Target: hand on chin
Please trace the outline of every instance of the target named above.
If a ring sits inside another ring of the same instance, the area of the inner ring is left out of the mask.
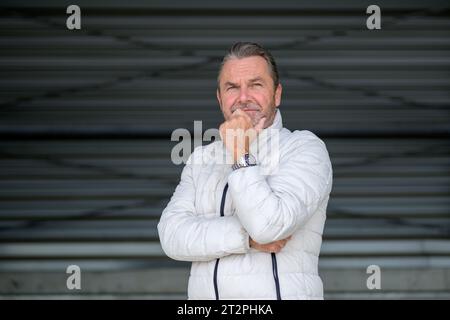
[[[259,119],[254,119],[246,112],[240,109],[237,109],[228,120],[222,123],[219,129],[222,140],[225,146],[233,155],[234,161],[236,161],[246,153],[248,153],[249,147],[251,143],[264,128],[265,117],[260,114],[259,110],[257,115]],[[258,120],[255,126],[254,124],[254,120]]]

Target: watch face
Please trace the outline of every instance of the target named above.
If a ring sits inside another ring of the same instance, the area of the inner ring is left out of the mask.
[[[250,154],[246,154],[245,156],[247,165],[256,165],[256,161],[255,157]]]

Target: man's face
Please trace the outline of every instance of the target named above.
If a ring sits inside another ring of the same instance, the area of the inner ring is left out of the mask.
[[[270,126],[273,122],[276,112],[276,108],[280,105],[282,88],[280,84],[275,89],[273,80],[270,73],[269,67],[265,59],[257,56],[239,59],[230,59],[224,64],[219,80],[219,86],[220,90],[217,90],[217,98],[224,116],[225,120],[229,120],[233,112],[239,109],[243,110],[251,119],[254,127],[262,117],[266,117],[264,128]]]

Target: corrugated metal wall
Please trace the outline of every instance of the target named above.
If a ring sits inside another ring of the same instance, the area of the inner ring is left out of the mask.
[[[170,162],[171,132],[176,128],[193,129],[193,120],[203,120],[203,130],[216,127],[223,121],[215,97],[215,78],[220,58],[235,40],[258,41],[270,49],[278,61],[284,90],[282,109],[285,126],[291,129],[308,129],[320,136],[328,145],[335,173],[320,263],[326,298],[450,298],[450,176],[449,165],[450,91],[450,6],[444,1],[377,1],[382,11],[382,30],[369,31],[366,27],[366,7],[371,3],[319,1],[260,1],[257,8],[238,0],[212,4],[206,1],[145,1],[125,2],[78,1],[82,11],[82,30],[70,31],[65,28],[67,3],[63,1],[1,1],[0,20],[0,298],[40,297],[71,298],[185,298],[189,265],[169,260],[161,251],[155,225],[177,183],[182,168]],[[69,291],[66,287],[66,266],[78,264],[82,271],[82,291]],[[367,290],[367,266],[375,264],[382,269],[382,290]]]

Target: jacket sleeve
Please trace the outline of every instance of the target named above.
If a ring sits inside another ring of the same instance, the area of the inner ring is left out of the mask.
[[[246,253],[249,249],[249,236],[236,216],[230,216],[220,217],[219,213],[214,217],[209,218],[197,213],[195,207],[195,185],[193,177],[193,172],[196,165],[192,164],[192,159],[195,153],[194,151],[183,170],[180,181],[169,203],[163,212],[158,225],[159,238],[163,249],[166,254],[173,259],[185,261],[208,261],[228,255]]]
[[[332,181],[332,170],[329,156],[324,143],[309,131],[294,132],[300,136],[286,154],[281,157],[277,169],[274,174],[265,176],[259,166],[239,169],[231,173],[228,179],[230,192],[236,208],[236,214],[252,239],[263,244],[286,238],[294,233],[297,229],[308,221],[322,202],[329,197]]]

